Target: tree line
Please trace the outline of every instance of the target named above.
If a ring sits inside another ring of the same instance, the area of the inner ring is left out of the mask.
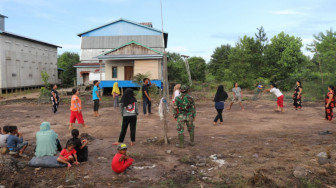
[[[307,84],[307,88],[323,90],[328,84],[336,84],[335,72],[336,58],[336,33],[331,29],[313,36],[315,41],[305,48],[313,53],[313,57],[309,57],[303,54],[301,50],[303,46],[302,39],[285,33],[281,32],[270,39],[268,39],[263,27],[261,26],[257,31],[253,37],[245,35],[238,40],[235,45],[225,44],[215,48],[209,63],[205,63],[204,59],[200,57],[192,57],[188,60],[190,65],[191,77],[195,80],[203,82],[215,81],[228,83],[239,82],[242,87],[253,89],[259,83],[267,84],[271,81],[277,83],[282,89],[287,90],[291,89],[294,85],[297,79]],[[168,72],[169,76],[169,80],[176,82],[187,83],[188,79],[183,59],[176,53],[169,53]],[[324,85],[321,84],[321,77],[324,77]]]

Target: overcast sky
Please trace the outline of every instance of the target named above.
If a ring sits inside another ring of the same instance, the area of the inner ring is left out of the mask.
[[[240,0],[236,1],[218,0],[163,0],[163,8],[164,30],[169,33],[168,42],[168,50],[191,56],[200,56],[209,61],[214,49],[222,44],[229,44],[234,45],[243,35],[254,36],[257,27],[263,26],[269,39],[282,31],[301,38],[304,44],[312,43],[313,35],[336,27],[336,0]],[[77,34],[121,18],[127,19],[136,22],[152,22],[155,28],[161,29],[160,0],[154,0],[0,0],[0,13],[9,17],[6,21],[6,30],[18,34],[62,46],[59,53],[66,51],[79,52],[80,39]],[[302,51],[307,54],[307,50]]]

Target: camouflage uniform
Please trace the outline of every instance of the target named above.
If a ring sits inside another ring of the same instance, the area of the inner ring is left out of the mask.
[[[180,145],[179,143],[178,147],[184,147],[184,125],[186,125],[188,129],[190,136],[191,145],[193,145],[194,141],[194,126],[193,122],[195,117],[196,117],[196,113],[195,104],[193,98],[185,92],[189,89],[188,88],[187,86],[182,86],[181,88],[181,92],[182,92],[180,96],[176,97],[174,105],[174,117],[176,118],[177,122],[177,132],[178,130]]]

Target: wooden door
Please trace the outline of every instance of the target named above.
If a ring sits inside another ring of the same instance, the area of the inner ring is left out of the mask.
[[[89,83],[89,74],[88,73],[84,73],[83,75],[82,73],[83,79],[83,83],[84,85],[88,85]]]
[[[125,66],[124,69],[124,74],[125,78],[123,79],[128,80],[133,80],[133,75],[134,67],[132,66]]]

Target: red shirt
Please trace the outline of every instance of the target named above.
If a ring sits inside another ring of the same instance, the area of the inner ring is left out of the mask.
[[[63,149],[60,154],[62,156],[66,159],[68,159],[70,155],[71,156],[72,154],[76,154],[77,153],[75,149],[74,149],[69,152],[65,149]]]

